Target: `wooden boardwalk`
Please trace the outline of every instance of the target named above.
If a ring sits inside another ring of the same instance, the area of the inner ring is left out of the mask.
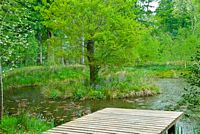
[[[49,131],[43,133],[46,134],[84,134],[82,133],[89,134],[127,134],[161,134],[167,131],[168,131],[168,134],[173,134],[175,130],[174,126],[177,121],[181,116],[182,112],[159,111],[149,110],[143,110],[127,109],[111,108],[107,108],[96,112],[82,117],[75,120],[59,126],[49,130]]]

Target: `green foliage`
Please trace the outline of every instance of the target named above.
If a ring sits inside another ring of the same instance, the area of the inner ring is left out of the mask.
[[[49,129],[53,127],[53,123],[48,123],[41,119],[34,118],[30,117],[26,114],[21,115],[16,117],[10,116],[3,116],[5,117],[1,120],[0,129],[3,133],[13,134],[18,133],[38,133],[38,134]]]
[[[199,21],[199,1],[197,0],[190,1],[184,0],[177,0],[173,1],[169,0],[161,0],[158,9],[153,13],[150,9],[152,8],[150,3],[154,0],[122,1],[123,0],[108,1],[110,2],[97,0],[91,2],[85,1],[62,0],[54,1],[42,1],[30,0],[26,1],[22,0],[1,0],[0,12],[1,30],[0,34],[1,44],[0,50],[3,66],[12,66],[35,65],[38,59],[39,45],[41,44],[40,40],[49,47],[47,48],[43,46],[41,51],[45,52],[42,59],[46,60],[46,55],[53,55],[55,61],[54,63],[60,64],[63,58],[62,62],[78,63],[81,55],[88,56],[86,49],[84,55],[81,51],[81,38],[84,37],[85,49],[89,40],[94,40],[95,48],[95,61],[94,63],[102,66],[107,65],[111,65],[121,63],[128,64],[136,62],[144,63],[161,61],[164,62],[173,60],[174,61],[188,61],[196,46],[198,39],[200,25]],[[52,35],[48,37],[47,32],[50,31]],[[42,39],[37,38],[40,34]],[[148,27],[149,28],[144,28],[143,24]]]
[[[83,89],[85,88],[79,88],[75,90],[74,89],[73,96],[74,100],[80,100],[85,98],[88,92],[88,89],[87,88]]]
[[[104,99],[108,96],[104,96],[106,95],[100,90],[97,90],[91,89],[88,94],[90,100],[91,99]]]
[[[197,51],[196,52],[192,59],[192,63],[189,69],[190,72],[187,77],[189,78],[187,80],[189,84],[189,87],[184,90],[186,90],[186,94],[185,92],[183,96],[184,101],[183,99],[184,104],[188,106],[188,107],[194,111],[197,111],[195,117],[199,119],[200,118],[199,115],[200,96],[200,44],[199,46],[200,42],[198,41],[193,42],[198,46],[196,47],[195,47]],[[195,12],[194,17],[199,19],[200,17],[200,5],[199,1],[194,1],[195,5]],[[200,21],[196,21],[194,27],[195,34],[198,39],[199,39],[200,31],[199,31],[200,29],[199,24],[200,26]]]
[[[37,59],[37,55],[38,47],[37,40],[35,36],[36,32],[35,31],[37,23],[34,22],[39,20],[38,16],[39,17],[40,17],[36,11],[34,11],[34,1],[30,0],[29,1],[19,0],[4,0],[0,2],[0,20],[1,24],[0,31],[0,54],[1,60],[3,64],[4,65],[12,67],[18,66],[22,64],[25,65],[30,64],[32,65],[36,63]]]
[[[179,28],[190,28],[192,24],[191,23],[192,20],[190,19],[191,13],[193,9],[192,4],[190,1],[182,0],[177,0],[173,1],[169,0],[161,0],[160,4],[156,12],[158,13],[156,15],[159,21],[159,27],[162,31],[170,33],[171,35],[176,36],[178,32]],[[183,3],[184,1],[184,5]]]
[[[120,61],[120,65],[132,63],[135,58],[134,53],[134,49],[137,45],[144,28],[141,24],[135,21],[134,8],[132,8],[134,5],[134,0],[125,1],[121,0],[113,0],[109,1],[95,0],[88,2],[88,0],[57,0],[52,3],[49,8],[41,11],[46,21],[44,22],[47,27],[51,28],[54,34],[50,40],[53,45],[58,46],[66,46],[68,49],[68,53],[73,52],[73,56],[80,57],[83,55],[87,57],[87,64],[94,67],[89,68],[94,68],[91,72],[90,76],[94,77],[95,80],[100,70],[96,69],[105,66],[118,65]],[[80,46],[82,42],[81,38],[84,38],[85,50],[85,54],[81,53],[81,46]]]
[[[150,32],[152,31],[150,30],[145,32],[147,33],[143,35],[139,45],[136,48],[135,52],[139,54],[137,54],[137,59],[135,61],[136,64],[144,64],[156,62],[160,61],[159,56],[160,43],[159,40],[158,40],[153,36],[152,36]]]
[[[1,131],[6,131],[12,133],[14,133],[16,130],[18,123],[17,124],[17,119],[14,117],[12,117],[4,116],[3,120],[1,122],[1,126],[0,124]]]
[[[59,90],[53,89],[51,89],[49,98],[54,99],[59,98],[62,94]]]
[[[190,70],[191,74],[189,74],[188,81],[190,85],[190,87],[185,89],[186,91],[186,92],[183,96],[184,100],[190,108],[191,107],[199,107],[200,103],[200,47],[198,47],[198,50],[194,58],[193,59],[193,64],[190,68]]]

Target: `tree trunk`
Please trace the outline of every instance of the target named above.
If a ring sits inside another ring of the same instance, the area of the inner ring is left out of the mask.
[[[48,45],[47,52],[48,50],[47,55],[47,60],[49,64],[54,64],[55,62],[54,52],[52,48],[52,44],[49,42],[48,41]],[[48,31],[48,38],[49,40],[52,36],[52,33],[49,29]]]
[[[61,59],[61,65],[65,66],[63,65],[65,65],[65,60],[63,56]]]
[[[84,64],[85,62],[85,58],[84,54],[85,56],[84,48],[85,44],[84,46],[84,37],[82,35],[81,40],[82,43],[81,44],[82,55],[81,60],[81,64]]]
[[[49,62],[51,58],[51,53],[50,55],[51,52],[50,51],[51,47],[50,49],[51,45],[51,44],[52,43],[48,42],[47,49],[47,62]],[[50,39],[52,35],[51,36],[51,31],[49,30],[47,31],[48,37],[48,39]]]
[[[0,60],[0,83],[1,87],[0,88],[1,88],[1,92],[0,96],[1,102],[0,115],[0,119],[2,119],[3,115],[3,108],[4,110],[3,105],[3,73],[2,69],[1,58]]]
[[[38,37],[39,51],[39,64],[42,65],[43,63],[43,51],[42,40],[42,36],[41,32],[38,33]]]
[[[98,75],[98,69],[99,71],[98,67],[95,62],[94,53],[94,42],[93,40],[89,40],[87,43],[87,55],[89,64],[90,76],[90,85],[95,86],[97,81]]]

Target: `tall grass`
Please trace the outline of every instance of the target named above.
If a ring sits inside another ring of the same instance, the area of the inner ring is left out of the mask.
[[[72,79],[83,79],[86,77],[85,68],[84,66],[42,66],[34,66],[32,67],[28,67],[16,69],[12,71],[6,72],[5,75],[4,82],[6,87],[9,88],[23,86],[42,86],[43,84],[50,83],[53,81],[62,81],[67,79],[69,81]]]
[[[23,114],[16,117],[12,116],[4,116],[2,120],[1,119],[0,128],[1,132],[7,134],[25,133],[38,134],[51,128],[54,126],[54,123],[52,122],[47,123],[46,121],[38,118],[35,118],[31,117],[27,114]]]

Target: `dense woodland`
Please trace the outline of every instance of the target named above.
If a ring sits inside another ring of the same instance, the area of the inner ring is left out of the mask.
[[[126,1],[121,0],[117,1],[111,1],[107,2],[98,0],[90,1],[60,1],[31,0],[27,1],[19,0],[2,0],[1,4],[1,63],[4,68],[18,67],[36,65],[56,65],[79,64],[89,64],[93,62],[100,67],[119,64],[117,62],[124,62],[130,65],[147,63],[172,62],[182,63],[190,61],[191,57],[194,53],[198,44],[199,28],[199,1],[183,0],[177,0],[173,1],[167,0],[161,0],[159,6],[153,8],[151,4],[152,0],[147,0],[136,1],[132,0]]]
[[[180,105],[185,105],[199,110],[200,102],[200,35],[200,0],[0,0],[0,66],[1,100],[1,118],[3,115],[3,91],[15,88],[30,86],[37,86],[42,89],[42,93],[48,98],[52,99],[59,98],[72,98],[77,100],[119,98],[134,97],[136,91],[141,91],[146,95],[156,95],[160,90],[152,84],[152,80],[146,80],[151,77],[172,77],[170,76],[185,78],[191,86],[185,89],[185,93],[182,95],[183,99]],[[50,127],[46,125],[42,131]],[[142,70],[146,67],[147,71]],[[163,70],[162,66],[166,66]],[[149,66],[154,68],[149,69]],[[1,131],[7,131],[6,129]]]

